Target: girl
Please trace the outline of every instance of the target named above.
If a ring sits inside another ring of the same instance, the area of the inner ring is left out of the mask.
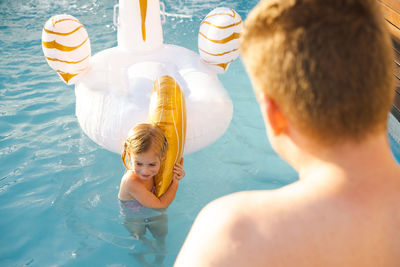
[[[185,174],[183,167],[183,160],[174,166],[172,182],[167,191],[159,198],[154,194],[155,190],[155,182],[154,177],[158,172],[168,149],[168,142],[161,129],[157,126],[150,124],[139,124],[132,129],[129,136],[125,142],[122,158],[127,171],[122,178],[118,197],[122,214],[126,220],[125,226],[137,239],[142,241],[148,246],[152,248],[151,241],[145,238],[146,229],[149,229],[159,246],[163,249],[167,232],[167,217],[165,211],[175,197],[179,184],[179,180],[183,178]]]
[[[149,124],[139,124],[132,129],[130,136],[126,139],[122,155],[125,166],[128,170],[122,178],[118,197],[121,202],[134,201],[137,205],[133,206],[142,206],[154,209],[167,208],[174,199],[179,184],[179,180],[183,178],[185,174],[183,167],[183,158],[181,163],[175,165],[173,172],[174,172],[172,182],[168,190],[158,199],[154,194],[155,184],[154,177],[159,170],[168,148],[168,142],[161,129],[155,125]]]

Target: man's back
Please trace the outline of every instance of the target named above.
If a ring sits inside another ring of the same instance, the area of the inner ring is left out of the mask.
[[[322,164],[310,171],[308,176],[295,183],[275,191],[258,191],[237,193],[217,200],[211,203],[200,213],[186,242],[177,261],[177,266],[183,266],[189,262],[194,266],[368,266],[400,266],[400,169],[396,163],[387,160],[384,153],[377,153],[376,158],[372,155],[377,150],[371,150],[368,155],[366,151],[359,150],[353,158],[358,158],[353,164],[347,154],[343,156],[342,164]]]
[[[217,233],[222,229],[217,229],[213,240],[218,240],[219,246],[224,250],[232,244],[237,244],[230,248],[222,266],[400,266],[400,192],[393,187],[390,194],[387,190],[387,195],[370,199],[365,194],[359,199],[350,195],[345,196],[327,195],[317,191],[310,192],[300,184],[295,184],[274,193],[254,192],[243,193],[221,200],[220,209],[214,206],[214,218],[224,210],[231,213],[226,222],[220,222],[226,234],[220,239]],[[231,208],[233,203],[237,203],[233,211],[226,210],[227,202]],[[400,189],[400,182],[395,186]],[[366,189],[360,186],[359,190]]]

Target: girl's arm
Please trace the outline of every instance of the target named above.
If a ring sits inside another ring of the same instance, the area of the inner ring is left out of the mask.
[[[165,193],[159,198],[158,198],[143,185],[142,183],[138,182],[132,183],[132,187],[130,191],[133,197],[143,205],[149,208],[167,208],[174,199],[178,188],[179,183],[178,179],[174,177],[169,187]]]
[[[165,193],[158,199],[152,192],[148,191],[142,183],[138,182],[132,183],[130,191],[135,199],[139,201],[143,206],[150,208],[167,208],[175,198],[176,194],[179,184],[179,180],[183,178],[185,174],[183,167],[183,157],[181,163],[175,165],[173,171],[173,178],[171,183],[169,187]]]

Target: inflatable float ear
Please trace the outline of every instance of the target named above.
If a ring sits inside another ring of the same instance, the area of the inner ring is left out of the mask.
[[[89,61],[91,53],[90,42],[87,32],[83,25],[75,17],[68,15],[56,15],[49,19],[44,26],[42,33],[42,47],[46,60],[52,69],[56,70],[65,83],[70,84],[75,84],[86,70],[89,68]]]
[[[157,197],[160,197],[168,188],[172,180],[173,168],[176,163],[180,161],[183,153],[186,135],[186,111],[185,100],[179,85],[171,76],[162,76],[155,81],[151,98],[149,111],[150,117],[150,122],[160,127],[164,133],[168,141],[168,150],[159,172],[155,177],[156,188],[155,191]]]
[[[242,28],[242,21],[240,15],[233,9],[223,7],[219,7],[211,11],[203,20],[200,25],[198,40],[199,53],[202,59],[207,63],[214,65],[219,73],[224,73],[227,69],[229,64],[239,56],[239,39]]]

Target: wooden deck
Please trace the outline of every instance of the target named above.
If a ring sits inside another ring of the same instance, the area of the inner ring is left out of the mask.
[[[396,117],[399,122],[400,120],[400,0],[376,0],[380,3],[381,9],[386,20],[393,39],[393,47],[395,54],[395,69],[394,74],[396,78],[396,86],[395,91],[396,89],[395,99],[392,110],[392,114]]]

